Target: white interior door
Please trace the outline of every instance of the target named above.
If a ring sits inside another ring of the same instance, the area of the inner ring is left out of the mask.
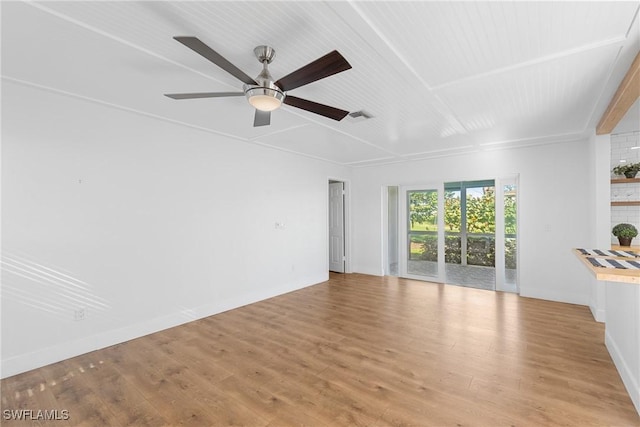
[[[345,250],[344,215],[344,182],[331,182],[329,185],[329,271],[345,273]]]

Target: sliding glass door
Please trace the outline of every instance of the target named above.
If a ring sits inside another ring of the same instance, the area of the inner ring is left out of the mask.
[[[406,277],[491,290],[517,291],[517,253],[516,249],[517,225],[516,204],[517,178],[451,182],[401,188],[398,195],[399,241],[399,275]]]

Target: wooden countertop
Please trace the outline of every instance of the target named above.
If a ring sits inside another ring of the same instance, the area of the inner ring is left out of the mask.
[[[633,270],[631,269],[627,270],[608,268],[601,268],[593,266],[586,258],[588,258],[576,249],[573,249],[574,254],[578,257],[589,270],[593,272],[597,280],[616,282],[622,282],[627,283],[640,284],[640,270]],[[640,253],[640,248],[636,247],[621,247],[616,245],[612,245],[611,250],[629,250]],[[618,260],[625,260],[625,258],[610,256],[612,257],[593,256],[596,258],[606,258]]]
[[[636,245],[628,246],[612,245],[614,244],[611,245],[611,250],[627,250],[635,252],[640,253],[640,246]]]

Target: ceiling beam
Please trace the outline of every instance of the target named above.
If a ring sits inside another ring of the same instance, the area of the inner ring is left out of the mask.
[[[640,51],[636,56],[634,60],[600,120],[596,128],[596,135],[610,134],[616,126],[625,115],[629,109],[640,96]]]

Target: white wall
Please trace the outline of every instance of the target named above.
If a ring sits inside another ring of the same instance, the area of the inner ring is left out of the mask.
[[[2,378],[10,375],[185,322],[322,281],[327,279],[327,177],[350,178],[348,169],[227,138],[188,127],[25,86],[4,82],[2,96]],[[86,320],[74,321],[75,310],[85,309]],[[285,229],[274,229],[275,222],[285,223]]]
[[[387,185],[401,185],[425,183],[432,181],[451,181],[493,178],[520,173],[518,209],[520,224],[519,236],[521,295],[586,305],[589,299],[590,283],[588,273],[572,253],[571,248],[589,246],[592,239],[588,214],[591,186],[589,177],[590,159],[587,140],[581,140],[519,149],[487,151],[466,155],[375,167],[361,168],[354,171],[353,197],[354,239],[354,271],[378,275],[382,273],[382,262],[379,249],[381,244],[381,187]]]
[[[606,282],[606,321],[605,342],[608,350],[639,414],[640,414],[640,286],[633,284],[610,282]]]

